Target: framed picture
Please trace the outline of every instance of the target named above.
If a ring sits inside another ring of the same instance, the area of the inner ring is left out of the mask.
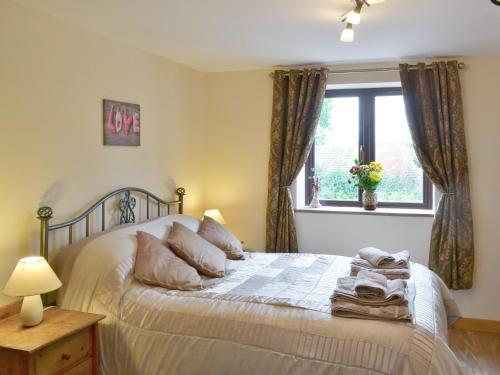
[[[103,135],[104,145],[138,146],[140,146],[140,134],[141,128],[140,105],[104,99],[103,102]]]

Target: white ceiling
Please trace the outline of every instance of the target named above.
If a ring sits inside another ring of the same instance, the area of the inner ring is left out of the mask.
[[[495,7],[490,0],[389,0],[364,10],[361,24],[355,28],[355,41],[350,44],[340,43],[339,36],[343,27],[338,18],[350,7],[350,0],[14,0],[17,2],[48,13],[85,28],[162,56],[201,71],[217,71],[267,68],[271,66],[318,63],[351,63],[385,61],[414,58],[472,55],[500,55],[500,7]]]

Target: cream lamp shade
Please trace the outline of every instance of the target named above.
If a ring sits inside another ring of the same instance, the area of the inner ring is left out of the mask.
[[[13,297],[28,296],[46,293],[57,289],[63,285],[44,258],[39,256],[34,256],[20,259],[9,279],[3,291],[4,294]]]
[[[20,259],[4,288],[3,293],[8,296],[17,297],[25,297],[21,309],[21,319],[24,326],[31,326],[39,324],[43,318],[43,307],[40,295],[57,289],[63,285],[45,259],[39,256],[34,256]]]
[[[223,217],[218,209],[210,209],[205,211],[204,215],[213,219],[219,223],[223,225],[227,224],[226,223]]]

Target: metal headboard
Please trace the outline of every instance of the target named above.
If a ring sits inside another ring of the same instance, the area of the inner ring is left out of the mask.
[[[146,190],[140,188],[131,187],[121,188],[110,193],[101,198],[89,208],[78,216],[65,222],[57,224],[48,224],[52,217],[53,211],[51,207],[40,207],[37,212],[37,216],[41,223],[40,234],[40,255],[48,260],[48,248],[49,250],[48,238],[49,232],[68,227],[68,242],[70,245],[73,241],[73,225],[85,220],[85,234],[87,238],[90,234],[90,215],[95,211],[101,207],[101,229],[103,232],[106,228],[105,211],[106,207],[105,205],[107,201],[117,195],[121,194],[118,208],[120,215],[118,224],[135,223],[135,217],[134,208],[136,204],[136,199],[130,195],[131,192],[140,193],[146,196],[146,217],[150,220],[150,201],[153,200],[153,205],[157,206],[157,216],[160,216],[161,210],[161,205],[166,205],[169,215],[171,212],[171,206],[178,206],[177,212],[182,214],[184,201],[185,189],[181,187],[176,189],[177,200],[171,201],[165,201]]]

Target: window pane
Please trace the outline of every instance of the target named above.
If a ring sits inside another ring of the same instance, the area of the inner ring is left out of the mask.
[[[320,179],[320,198],[328,200],[358,200],[358,189],[347,183],[350,176],[349,169],[358,155],[359,133],[359,97],[341,97],[337,98],[324,98],[320,119],[315,137],[315,173]]]
[[[403,97],[399,95],[393,96],[376,96],[375,101],[375,147],[376,153],[375,160],[383,163],[385,169],[384,178],[377,190],[379,201],[388,202],[423,203],[423,172],[414,151],[405,112]]]

